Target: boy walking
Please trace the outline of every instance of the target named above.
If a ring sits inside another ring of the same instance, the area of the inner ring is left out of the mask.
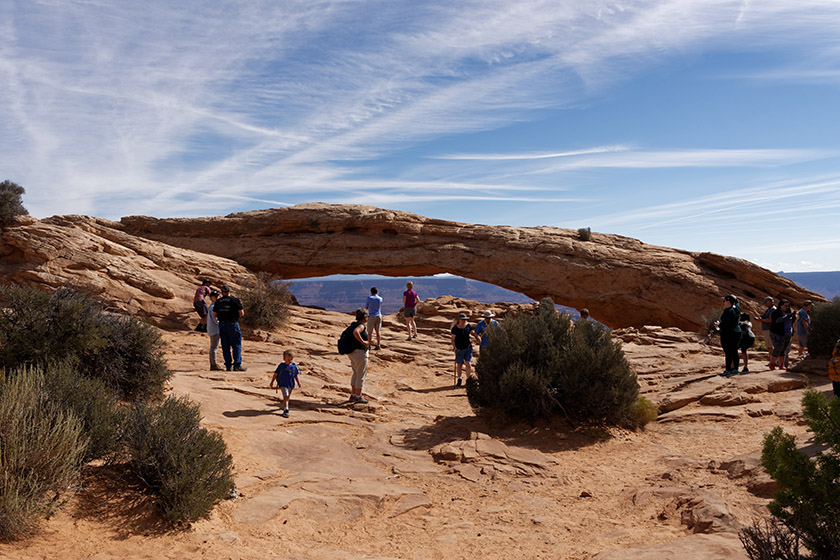
[[[284,409],[282,415],[285,419],[289,417],[289,403],[291,394],[296,382],[298,387],[302,387],[299,378],[300,372],[296,364],[293,363],[294,354],[292,350],[285,350],[283,353],[283,363],[278,365],[269,384],[269,388],[274,388],[275,384],[280,390],[283,397]]]

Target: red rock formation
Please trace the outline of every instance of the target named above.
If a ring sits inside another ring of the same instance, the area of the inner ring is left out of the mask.
[[[143,316],[162,327],[182,327],[186,322],[198,319],[192,310],[192,298],[200,278],[209,278],[215,286],[226,283],[236,286],[251,279],[253,275],[235,262],[215,256],[183,249],[124,233],[119,223],[97,218],[70,215],[53,217],[40,221],[30,217],[22,217],[0,234],[0,282],[35,285],[50,289],[65,286],[80,287],[94,294],[111,307]]]
[[[579,308],[588,307],[594,318],[614,327],[652,325],[672,326],[693,330],[703,327],[703,316],[719,315],[722,295],[733,293],[744,301],[744,309],[756,313],[764,296],[784,297],[798,304],[807,299],[822,300],[819,295],[802,289],[789,280],[745,260],[708,253],[697,253],[650,245],[628,237],[593,233],[590,241],[579,241],[577,231],[548,227],[519,227],[467,224],[427,218],[410,213],[365,206],[314,203],[279,209],[262,210],[217,217],[186,219],[159,219],[136,216],[121,219],[124,231],[171,245],[232,259],[251,270],[270,271],[288,279],[344,273],[420,276],[448,272],[521,292],[537,300],[549,296],[557,303]]]

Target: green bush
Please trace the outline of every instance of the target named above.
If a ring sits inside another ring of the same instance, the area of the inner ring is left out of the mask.
[[[0,311],[0,367],[10,368],[70,360],[76,363],[79,371],[88,376],[100,378],[125,398],[154,397],[162,395],[165,382],[171,377],[163,356],[163,342],[157,330],[136,318],[107,313],[91,295],[69,288],[62,288],[49,292],[32,287],[0,286],[0,298],[4,302]]]
[[[163,396],[165,384],[172,377],[172,372],[168,368],[163,352],[165,345],[160,333],[155,327],[138,318],[121,315],[104,315],[102,320],[108,331],[108,344],[99,350],[90,360],[90,374],[102,379],[105,383],[114,388],[125,398],[132,400],[139,398],[148,399],[157,399]]]
[[[87,437],[83,435],[82,423],[73,415],[50,402],[43,371],[37,368],[29,368],[0,377],[0,539],[7,540],[30,535],[43,517],[49,515],[62,505],[62,494],[77,480],[87,444]]]
[[[771,513],[785,528],[774,531],[758,531],[754,525],[752,532],[742,532],[741,537],[748,545],[745,549],[770,550],[781,545],[785,550],[777,553],[779,558],[840,559],[840,485],[836,484],[840,476],[840,399],[828,397],[812,389],[803,396],[803,416],[813,435],[816,443],[827,447],[827,451],[817,453],[813,459],[797,449],[795,438],[777,427],[765,437],[762,455],[762,465],[778,484],[779,488],[774,499],[768,506]],[[803,555],[798,552],[800,544],[810,555]],[[751,555],[751,560],[763,560],[765,556]],[[781,539],[773,537],[780,532],[787,537]]]
[[[3,228],[11,224],[15,216],[28,215],[28,211],[24,208],[21,198],[25,193],[25,189],[19,185],[8,180],[4,180],[0,185],[0,228]]]
[[[119,446],[119,438],[123,415],[114,391],[100,379],[85,377],[69,362],[58,362],[44,367],[46,385],[49,395],[50,403],[67,412],[74,414],[81,422],[88,441],[83,458],[84,463],[99,459],[110,459],[117,453]]]
[[[634,411],[638,397],[638,383],[625,358],[620,346],[601,325],[593,321],[580,321],[575,327],[567,314],[558,315],[551,300],[547,298],[541,302],[535,316],[522,315],[508,319],[490,334],[490,344],[482,349],[476,368],[476,377],[467,380],[467,392],[470,404],[476,412],[501,412],[509,417],[530,421],[540,417],[551,418],[559,413],[574,422],[638,426],[638,416]]]
[[[649,423],[657,420],[658,414],[657,408],[647,399],[640,396],[635,402],[631,410],[631,417],[633,420],[632,424],[642,427]]]
[[[591,239],[591,228],[587,227],[588,228],[579,228],[577,231],[579,240],[584,241],[590,241]]]
[[[234,489],[232,473],[232,459],[221,436],[200,426],[199,406],[184,398],[167,397],[158,407],[141,402],[136,404],[128,415],[124,435],[130,458],[130,464],[138,476],[156,496],[159,509],[166,520],[173,522],[187,522],[206,517],[217,502],[229,497]]]
[[[832,302],[824,303],[816,303],[810,311],[811,322],[810,323],[810,332],[808,342],[808,351],[817,355],[830,355],[837,340],[840,339],[840,297],[835,297]]]
[[[243,305],[244,314],[241,322],[246,326],[256,329],[272,330],[280,326],[287,320],[289,306],[294,300],[289,287],[289,283],[281,280],[275,276],[264,273],[257,273],[254,282],[243,287],[240,298]]]

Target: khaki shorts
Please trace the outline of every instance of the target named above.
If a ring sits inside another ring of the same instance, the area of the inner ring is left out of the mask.
[[[382,320],[382,315],[372,316],[369,317],[367,326],[371,331],[375,331],[379,332],[381,330]]]

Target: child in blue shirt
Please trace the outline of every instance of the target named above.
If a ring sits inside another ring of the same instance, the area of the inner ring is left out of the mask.
[[[278,365],[269,384],[269,388],[274,388],[275,381],[283,396],[284,408],[282,415],[285,419],[289,417],[289,400],[296,381],[298,387],[302,387],[299,378],[300,372],[296,364],[293,363],[294,354],[292,350],[285,350],[283,353],[284,362]]]

